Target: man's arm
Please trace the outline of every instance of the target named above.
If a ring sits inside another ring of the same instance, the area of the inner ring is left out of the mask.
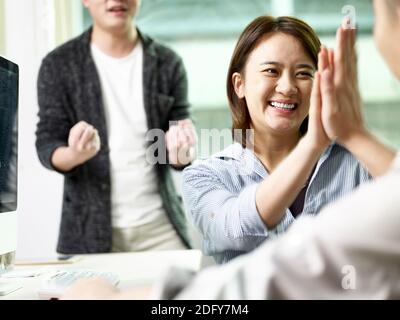
[[[39,120],[36,133],[37,138],[36,143],[37,152],[40,160],[45,167],[63,173],[70,173],[76,167],[80,165],[96,155],[100,147],[100,140],[96,129],[82,121],[77,124],[71,122],[71,117],[68,113],[71,107],[68,104],[67,94],[61,80],[60,76],[56,71],[56,64],[54,59],[50,55],[42,63],[39,73],[37,88],[38,92],[39,112]]]
[[[57,71],[56,62],[52,56],[48,56],[43,61],[39,71],[37,86],[39,110],[38,115],[39,120],[37,124],[36,133],[36,147],[39,159],[46,168],[53,170],[58,170],[53,165],[51,161],[52,156],[55,150],[60,147],[67,146],[69,131],[73,125],[66,109],[67,104],[68,105],[66,93],[61,83],[61,78]]]
[[[187,73],[183,63],[182,59],[176,55],[172,58],[174,63],[174,67],[171,74],[169,86],[170,88],[170,94],[174,99],[174,103],[170,110],[168,120],[171,121],[176,121],[191,118],[190,109],[190,104],[188,100],[188,84]]]
[[[393,165],[393,161],[396,155],[395,151],[378,140],[374,135],[367,131],[354,134],[345,141],[344,142],[345,147],[351,152],[374,177],[383,175],[388,172],[392,165]]]

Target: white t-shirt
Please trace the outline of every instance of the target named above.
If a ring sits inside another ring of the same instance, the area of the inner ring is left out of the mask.
[[[108,132],[108,140],[110,148],[111,178],[112,226],[118,228],[134,227],[144,225],[166,217],[158,187],[157,178],[154,166],[146,162],[146,143],[145,136],[148,129],[146,116],[144,108],[143,85],[143,45],[139,42],[128,56],[121,58],[114,58],[105,54],[92,43],[91,50],[100,78]]]

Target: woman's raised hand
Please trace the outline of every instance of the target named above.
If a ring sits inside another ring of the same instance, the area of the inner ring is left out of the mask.
[[[330,141],[327,135],[324,130],[321,118],[321,96],[320,85],[321,77],[319,72],[316,72],[314,76],[313,88],[312,89],[310,102],[309,119],[308,130],[305,139],[308,139],[313,146],[318,149],[322,151],[329,145]]]
[[[346,29],[339,26],[336,37],[336,48],[335,52],[323,47],[319,55],[319,71],[321,74],[321,89],[322,109],[321,116],[323,127],[329,139],[337,141],[345,145],[355,134],[365,131],[364,123],[361,110],[361,99],[358,86],[357,75],[357,61],[355,49],[355,29]]]

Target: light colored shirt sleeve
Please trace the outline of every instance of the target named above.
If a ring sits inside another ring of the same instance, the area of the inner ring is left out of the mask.
[[[185,282],[173,297],[159,296],[158,298],[193,299],[385,299],[400,298],[400,168],[400,158],[396,159],[397,166],[387,175],[363,186],[353,193],[328,206],[315,218],[304,216],[297,220],[286,234],[276,239],[266,242],[253,252],[235,259],[226,265],[208,268],[196,276],[187,277]],[[168,287],[169,283],[165,282],[160,284]]]
[[[232,193],[224,182],[220,180],[220,177],[209,168],[205,166],[188,167],[183,173],[183,183],[182,190],[186,211],[192,221],[199,229],[208,245],[206,253],[211,255],[228,250],[242,251],[246,252],[253,249],[270,234],[274,234],[275,229],[268,230],[257,211],[256,204],[256,191],[258,184],[255,183],[243,188],[239,194]]]

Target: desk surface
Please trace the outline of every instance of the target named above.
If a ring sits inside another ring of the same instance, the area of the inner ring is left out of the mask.
[[[150,285],[172,266],[176,266],[190,269],[196,271],[200,270],[201,266],[202,255],[200,250],[178,250],[174,251],[157,251],[126,253],[117,253],[81,255],[82,259],[71,264],[46,265],[36,266],[15,266],[14,270],[31,269],[47,269],[44,273],[39,276],[30,278],[16,278],[10,279],[0,277],[0,283],[8,283],[8,282],[20,284],[22,288],[5,296],[0,297],[0,299],[11,300],[16,299],[21,300],[30,299],[38,299],[37,293],[44,279],[52,272],[56,270],[74,269],[79,268],[103,271],[115,273],[119,277],[120,281],[118,287],[122,289],[136,285]]]

